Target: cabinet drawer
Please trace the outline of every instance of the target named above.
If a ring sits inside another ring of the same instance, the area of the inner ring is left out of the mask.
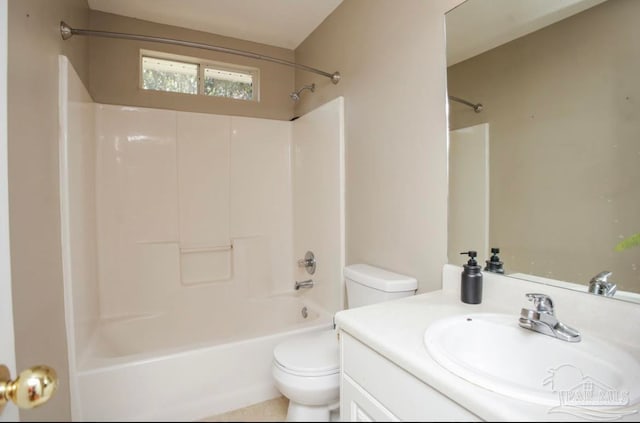
[[[473,414],[390,361],[345,332],[340,331],[343,383],[353,381],[380,404],[385,409],[394,416],[401,420],[427,421],[440,420],[473,421],[481,421],[478,417]],[[342,415],[342,419],[349,419],[348,415]]]

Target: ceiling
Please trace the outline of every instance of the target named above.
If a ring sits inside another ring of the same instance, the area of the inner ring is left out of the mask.
[[[167,24],[290,49],[295,49],[343,0],[88,0],[90,9],[131,17],[163,24]]]
[[[344,0],[87,0],[91,9],[159,23],[178,26],[294,50]],[[603,2],[602,0],[468,0],[460,6],[447,13],[447,62],[449,66],[532,32]]]
[[[515,39],[601,3],[606,0],[530,0],[526,1],[516,0],[469,0],[446,14],[447,42],[447,65],[450,66]]]

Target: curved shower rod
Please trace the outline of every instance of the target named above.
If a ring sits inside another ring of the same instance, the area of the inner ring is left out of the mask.
[[[60,31],[63,40],[67,40],[74,35],[103,37],[108,38],[124,39],[162,43],[202,49],[231,54],[238,55],[246,57],[280,64],[293,67],[302,70],[318,74],[329,78],[333,84],[337,84],[340,80],[341,76],[339,72],[328,73],[318,69],[304,65],[272,57],[246,51],[223,47],[201,43],[167,38],[124,33],[72,28],[62,20],[60,23]]]
[[[480,113],[483,109],[483,105],[480,103],[475,104],[461,98],[450,95],[448,96],[449,100],[455,101],[466,105],[472,108],[473,108],[476,113]]]

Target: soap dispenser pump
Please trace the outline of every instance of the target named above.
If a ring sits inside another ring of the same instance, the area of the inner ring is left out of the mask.
[[[470,256],[467,264],[463,265],[464,270],[461,274],[461,301],[468,304],[480,304],[482,300],[482,290],[483,276],[481,271],[482,269],[476,260],[477,255],[476,251],[461,252],[461,254]]]
[[[484,270],[496,273],[504,274],[503,262],[501,261],[497,254],[501,252],[499,248],[491,248],[492,255],[490,259],[486,261],[486,265]]]

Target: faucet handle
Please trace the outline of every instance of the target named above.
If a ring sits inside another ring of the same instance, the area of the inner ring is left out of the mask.
[[[527,293],[526,295],[529,300],[533,302],[536,311],[541,312],[552,314],[554,313],[553,301],[550,297],[544,294],[536,293]]]
[[[307,251],[304,258],[297,261],[299,267],[304,267],[308,273],[313,275],[315,272],[317,263],[316,262],[315,256],[313,252],[311,251]]]
[[[612,272],[610,271],[603,271],[598,274],[591,279],[592,282],[608,282],[608,277],[612,275]]]
[[[590,281],[588,291],[597,295],[612,296],[616,293],[617,289],[617,284],[608,281],[609,276],[613,273],[610,271],[604,271],[593,277]]]

